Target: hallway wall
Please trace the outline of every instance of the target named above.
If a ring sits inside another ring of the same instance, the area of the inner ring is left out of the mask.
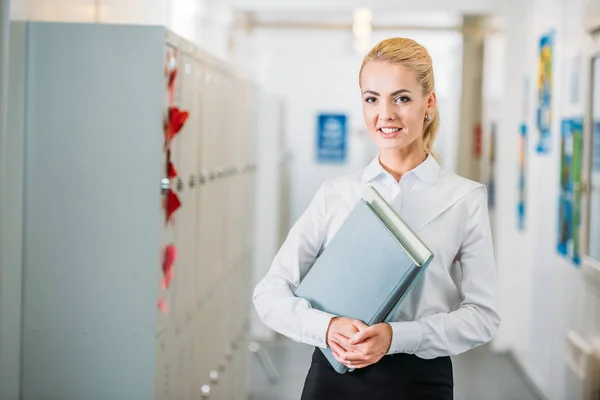
[[[518,3],[505,13],[506,35],[506,56],[503,62],[506,82],[502,104],[503,114],[499,122],[495,175],[497,196],[495,233],[498,266],[502,285],[503,323],[496,342],[499,348],[510,348],[532,381],[548,399],[567,400],[574,398],[567,388],[571,375],[565,363],[565,336],[569,328],[582,333],[584,323],[599,316],[583,315],[585,290],[580,269],[557,252],[560,155],[562,118],[581,116],[587,107],[586,90],[590,83],[585,71],[587,51],[590,45],[590,36],[584,32],[581,22],[584,14],[584,0],[532,0]],[[540,36],[552,29],[556,31],[553,64],[553,96],[550,150],[544,154],[536,152],[539,135],[536,123],[538,57]],[[526,150],[526,210],[523,231],[519,230],[517,222],[519,143],[521,122],[527,123],[528,139]],[[572,91],[579,92],[579,98],[573,98]],[[572,78],[579,75],[579,81]]]

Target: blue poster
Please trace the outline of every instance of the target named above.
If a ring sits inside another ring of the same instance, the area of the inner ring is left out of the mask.
[[[495,207],[495,171],[496,149],[496,139],[497,125],[495,121],[492,120],[490,130],[490,138],[489,159],[490,165],[489,169],[488,192],[488,208],[492,211]]]
[[[594,121],[593,130],[593,135],[592,164],[592,170],[596,172],[600,172],[600,120],[596,120],[598,121]]]
[[[347,117],[343,114],[319,114],[317,124],[317,160],[321,163],[335,163],[340,164],[346,162],[347,144]]]
[[[538,91],[537,106],[537,126],[539,133],[538,142],[536,147],[537,153],[548,153],[550,150],[552,114],[552,102],[553,88],[552,84],[553,78],[553,51],[554,47],[553,40],[553,31],[541,37],[539,44],[538,77],[537,87]]]
[[[518,169],[519,173],[518,178],[518,191],[517,214],[517,226],[519,231],[525,231],[526,203],[526,176],[527,154],[527,125],[523,122],[520,127],[519,146],[519,164]]]
[[[562,120],[561,149],[561,166],[559,179],[560,183],[558,241],[557,249],[560,254],[571,259],[575,265],[579,265],[580,261],[579,249],[580,245],[580,238],[579,233],[581,214],[581,180],[583,149],[583,118],[568,118]]]

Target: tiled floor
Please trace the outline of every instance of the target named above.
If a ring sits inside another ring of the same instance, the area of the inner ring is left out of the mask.
[[[455,382],[455,400],[539,400],[515,366],[507,356],[495,355],[487,347],[481,347],[453,359]],[[309,368],[312,351],[311,347],[295,343],[283,338],[273,343],[263,344],[270,356],[276,369],[280,375],[280,381],[276,384],[271,384],[256,358],[251,359],[250,377],[251,381],[251,395],[250,400],[299,400],[305,376]]]

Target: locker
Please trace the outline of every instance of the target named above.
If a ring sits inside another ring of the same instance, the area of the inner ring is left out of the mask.
[[[23,22],[27,52],[23,119],[26,139],[24,224],[22,389],[24,398],[107,398],[202,399],[204,387],[211,387],[210,398],[242,400],[246,350],[243,333],[249,310],[251,251],[253,187],[252,156],[254,129],[250,110],[255,98],[249,83],[224,63],[209,56],[162,27],[95,24]],[[165,148],[164,121],[171,105],[191,113],[181,130]],[[162,288],[165,248],[176,245],[177,253],[170,285]],[[170,190],[182,203],[168,222],[163,204]],[[178,176],[167,180],[167,148]],[[170,65],[178,69],[172,93],[168,87]],[[166,308],[159,310],[158,301],[163,300]]]

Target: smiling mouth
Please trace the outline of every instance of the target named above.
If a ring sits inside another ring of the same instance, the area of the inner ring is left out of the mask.
[[[378,130],[379,134],[385,138],[393,138],[397,136],[403,128],[379,128]]]

